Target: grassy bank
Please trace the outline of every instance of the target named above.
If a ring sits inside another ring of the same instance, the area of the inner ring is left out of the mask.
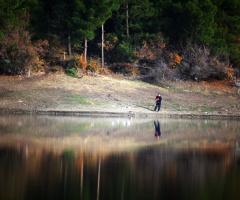
[[[160,81],[152,84],[136,79],[127,78],[119,75],[110,75],[84,76],[80,78],[72,78],[61,72],[46,74],[42,73],[34,74],[30,77],[18,76],[11,77],[7,76],[0,76],[0,99],[1,97],[0,107],[1,111],[26,111],[30,112],[57,111],[85,112],[120,113],[127,113],[131,112],[135,113],[162,114],[169,114],[174,113],[183,114],[224,115],[239,115],[240,107],[240,97],[237,93],[237,89],[230,81],[194,82],[178,82]],[[153,112],[155,104],[155,97],[158,92],[163,98],[161,112],[157,113]]]

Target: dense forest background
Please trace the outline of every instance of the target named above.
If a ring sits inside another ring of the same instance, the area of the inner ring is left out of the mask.
[[[48,70],[55,71],[63,69],[70,75],[75,76],[79,73],[93,72],[98,71],[102,72],[106,69],[125,74],[139,74],[154,78],[175,80],[182,79],[202,80],[217,79],[231,79],[235,76],[239,76],[240,56],[240,0],[107,0],[0,0],[0,74],[14,75],[26,73],[30,71],[44,71]]]

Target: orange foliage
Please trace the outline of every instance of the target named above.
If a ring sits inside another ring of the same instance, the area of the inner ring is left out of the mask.
[[[14,74],[25,73],[27,69],[31,69],[32,67],[39,66],[42,61],[40,59],[45,53],[44,47],[49,45],[47,40],[39,40],[32,44],[31,39],[32,35],[28,32],[27,27],[29,20],[29,15],[25,13],[19,21],[19,24],[13,28],[7,27],[4,33],[3,38],[0,42],[1,49],[0,50],[0,56],[4,62],[4,67],[3,72],[6,71],[9,73]],[[40,71],[44,70],[42,66]]]
[[[125,63],[115,63],[110,66],[109,69],[115,73],[121,73],[125,75],[131,75],[131,74],[133,75],[139,73],[139,68],[135,67],[130,63],[123,62]]]
[[[101,66],[100,63],[100,58],[90,58],[87,66],[87,70],[91,71],[92,72],[100,71],[99,70]]]
[[[118,40],[118,37],[115,36],[109,33],[108,33],[106,37],[106,39],[104,43],[104,47],[108,52],[108,50],[112,50],[115,46]],[[102,47],[102,43],[98,43],[98,46],[101,47]]]
[[[176,53],[171,53],[169,54],[170,58],[170,63],[169,61],[170,66],[172,66],[174,68],[181,63],[182,57],[181,57]]]
[[[108,51],[108,50],[112,50],[115,46],[118,40],[118,37],[115,36],[109,33],[108,32],[105,43],[104,44],[105,49]]]
[[[154,54],[153,53],[149,47],[146,41],[144,41],[143,44],[142,48],[140,49],[139,54],[140,58],[143,58],[150,59],[150,60],[154,58]]]
[[[209,81],[202,81],[201,84],[205,87],[206,87],[211,90],[219,90],[231,92],[231,93],[234,92],[234,88],[232,86],[232,82],[228,80],[213,80]],[[191,84],[195,85],[195,86],[199,84],[200,83],[194,82],[196,83],[192,82]]]
[[[143,44],[143,45],[139,51],[140,52],[136,52],[135,55],[141,58],[143,58],[151,60],[162,57],[162,54],[166,46],[166,44],[163,39],[163,37],[160,33],[157,37],[148,43],[149,42],[144,41]]]
[[[43,72],[45,71],[44,66],[44,62],[42,58],[41,60],[41,54],[45,53],[43,52],[45,51],[43,47],[45,47],[49,46],[49,44],[47,40],[39,40],[34,43],[34,48],[35,52],[32,54],[34,57],[33,62],[32,60],[32,65],[30,69],[34,71],[39,71]]]
[[[227,69],[226,74],[226,75],[229,80],[233,80],[235,72],[235,69],[232,68],[232,65],[227,68],[225,69]]]
[[[135,67],[133,67],[131,63],[123,63],[123,73],[126,74],[138,74],[139,70],[139,68]]]
[[[82,71],[86,71],[87,66],[87,62],[86,62],[83,54],[80,55],[76,57],[77,63],[75,67],[84,70]]]
[[[31,72],[32,71],[44,72],[45,71],[44,67],[44,63],[42,59],[40,59],[37,55],[33,63],[33,64],[30,68]]]

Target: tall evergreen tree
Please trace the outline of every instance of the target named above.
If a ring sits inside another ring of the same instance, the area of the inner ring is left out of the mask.
[[[75,0],[74,5],[75,9],[72,17],[69,21],[69,23],[73,31],[72,32],[73,35],[75,40],[75,44],[79,44],[78,43],[77,41],[81,41],[85,40],[85,57],[86,55],[86,50],[87,40],[91,40],[94,38],[95,34],[95,30],[103,25],[108,18],[111,17],[112,11],[113,10],[118,8],[118,1],[108,0],[101,1],[91,0]]]
[[[13,1],[9,0],[0,0],[0,37],[2,37],[5,31],[6,31],[13,28],[21,23],[21,18],[28,10],[27,11],[28,6],[27,5],[31,2],[24,0]]]
[[[215,16],[217,11],[217,7],[216,6],[212,4],[211,0],[192,0],[194,1],[190,1],[186,4],[187,12],[188,13],[189,13],[190,24],[189,25],[191,29],[191,34],[193,34],[194,39],[200,40],[199,41],[203,44],[208,45],[208,46],[213,42],[214,38],[213,38],[216,25],[215,20]]]
[[[215,52],[216,53],[229,56],[232,62],[235,63],[240,61],[240,44],[237,40],[240,36],[240,1],[238,0],[230,0],[232,1],[224,0],[212,0],[214,4],[218,7],[217,13],[215,19],[217,25],[216,30],[214,36],[214,40],[212,44],[212,47]]]
[[[71,52],[71,46],[81,46],[84,40],[92,40],[94,37],[94,31],[98,28],[111,16],[112,10],[117,8],[118,4],[116,0],[55,0],[41,0],[45,6],[43,7],[46,12],[46,16],[45,18],[48,24],[48,35],[52,37],[58,37],[64,42],[62,43],[67,43],[69,55]]]

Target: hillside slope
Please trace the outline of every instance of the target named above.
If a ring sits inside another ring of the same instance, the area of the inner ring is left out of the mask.
[[[61,72],[56,73],[42,74],[34,74],[30,77],[18,76],[11,77],[7,76],[0,76],[0,111],[13,110],[24,110],[28,111],[37,110],[47,111],[48,110],[71,111],[85,111],[124,112],[130,112],[128,111],[147,113],[152,113],[154,108],[155,101],[155,97],[159,92],[163,98],[161,113],[170,113],[174,112],[181,113],[193,113],[204,114],[208,113],[217,114],[240,114],[240,96],[237,92],[237,88],[230,82],[224,81],[200,82],[160,82],[154,85],[137,80],[131,80],[121,76],[107,76],[103,75],[91,76],[84,76],[81,78],[72,78]]]

